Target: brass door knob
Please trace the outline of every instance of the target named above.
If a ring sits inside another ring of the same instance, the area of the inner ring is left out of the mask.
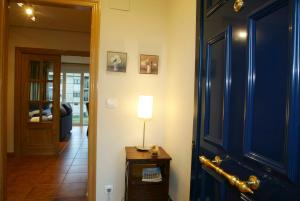
[[[234,6],[233,7],[235,12],[240,12],[244,6],[244,0],[235,0]]]

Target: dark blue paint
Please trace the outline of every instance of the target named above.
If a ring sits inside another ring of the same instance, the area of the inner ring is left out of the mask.
[[[206,97],[205,101],[206,105],[205,110],[205,139],[218,145],[222,145],[223,134],[222,130],[222,120],[223,112],[222,110],[223,104],[218,104],[220,99],[223,103],[224,76],[225,66],[225,33],[224,31],[211,39],[208,43],[207,47],[206,74]]]
[[[194,109],[195,112],[194,117],[194,131],[193,136],[192,159],[191,182],[190,199],[195,200],[200,197],[200,192],[198,189],[202,182],[201,177],[202,179],[202,175],[201,166],[198,161],[198,157],[200,153],[200,131],[201,125],[196,122],[201,122],[201,102],[202,104],[201,94],[202,90],[201,89],[202,65],[203,59],[202,61],[203,47],[203,31],[202,22],[204,13],[200,11],[203,7],[203,1],[197,0],[197,24],[200,26],[197,26],[196,45],[196,49],[195,84],[195,92],[194,102],[196,103]]]
[[[203,171],[202,176],[202,181],[201,186],[203,190],[204,188],[206,193],[201,194],[201,200],[220,201],[225,201],[226,193],[226,186],[225,181],[221,178],[217,179],[213,179],[210,174],[214,175],[215,174],[208,169],[207,168],[207,172],[205,171]],[[221,192],[219,193],[215,193],[216,191]]]
[[[245,8],[239,13],[235,13],[232,8],[234,1],[199,0],[198,4],[201,11],[198,27],[199,46],[198,50],[200,56],[197,61],[197,73],[195,95],[195,116],[193,158],[193,163],[191,187],[191,200],[195,201],[208,199],[212,200],[233,201],[242,200],[269,201],[300,201],[300,195],[300,94],[300,0],[257,0],[245,1]],[[216,155],[229,156],[222,163],[222,168],[244,180],[250,175],[254,174],[261,179],[261,186],[253,195],[241,194],[219,176],[200,166],[197,155],[205,155],[211,158]],[[223,76],[211,77],[210,66],[210,56],[223,58]],[[219,53],[222,48],[212,42],[214,38],[225,31],[227,27],[231,27],[231,36],[222,36],[223,54]],[[217,95],[217,101],[213,102],[206,93],[213,93],[214,89],[210,86],[212,81],[223,87],[222,92]],[[219,112],[214,119],[211,110],[212,103],[223,109],[221,119]],[[239,38],[239,31],[248,31],[248,37],[243,39]],[[268,38],[262,40],[258,37],[260,32],[267,34]],[[286,27],[282,32],[277,30],[282,26]],[[221,124],[221,132],[217,129]],[[281,80],[282,85],[275,81]],[[278,98],[273,101],[272,96]],[[231,50],[227,52],[228,46]],[[230,68],[226,68],[229,64]]]
[[[299,118],[300,114],[300,1],[296,0],[292,2],[292,15],[291,26],[292,30],[291,45],[291,58],[292,68],[291,75],[292,73],[291,84],[291,96],[289,104],[291,109],[289,115],[290,122],[289,126],[288,147],[288,175],[290,179],[294,182],[300,183],[300,126],[300,122]]]
[[[221,7],[222,7],[222,5],[226,3],[229,0],[208,0],[207,7],[207,16],[209,17],[211,15]]]
[[[248,44],[249,48],[248,78],[245,128],[244,145],[244,154],[248,157],[264,165],[270,166],[280,172],[286,172],[286,164],[285,159],[287,155],[286,148],[287,124],[288,120],[286,114],[288,111],[287,102],[289,94],[288,91],[289,70],[288,51],[281,50],[288,50],[289,33],[288,30],[288,12],[287,1],[279,2],[260,10],[250,17],[249,30],[249,40]],[[272,146],[267,148],[266,139],[272,139]]]
[[[207,47],[206,81],[206,85],[205,128],[205,135],[204,139],[210,142],[220,146],[225,150],[227,150],[229,119],[228,117],[230,100],[231,74],[231,45],[232,31],[230,26],[228,26],[225,31],[215,36],[209,40]],[[221,102],[223,104],[218,104]]]

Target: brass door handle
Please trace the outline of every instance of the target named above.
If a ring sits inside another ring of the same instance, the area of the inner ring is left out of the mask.
[[[226,179],[232,185],[238,188],[238,190],[242,193],[254,193],[253,190],[255,190],[259,188],[260,184],[260,180],[255,176],[251,175],[248,180],[249,181],[242,181],[237,177],[233,175],[229,174],[222,169],[223,168],[218,167],[218,165],[216,161],[216,158],[221,160],[218,161],[222,161],[218,155],[217,157],[216,155],[215,160],[211,161],[204,156],[199,156],[199,159],[202,165],[207,167],[213,170]]]
[[[244,6],[244,0],[235,0],[233,7],[235,12],[240,12],[241,10]]]
[[[222,162],[222,161],[221,157],[217,155],[217,156],[214,157],[214,160],[210,161],[216,165],[220,166]]]

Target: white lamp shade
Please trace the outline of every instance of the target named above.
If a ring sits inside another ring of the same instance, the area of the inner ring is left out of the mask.
[[[138,117],[144,119],[152,119],[153,102],[153,96],[139,96],[138,111]]]

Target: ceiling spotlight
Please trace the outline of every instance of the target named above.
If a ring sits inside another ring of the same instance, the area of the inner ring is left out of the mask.
[[[30,18],[34,23],[36,21],[36,17],[35,16],[31,16]]]
[[[20,7],[23,7],[25,5],[22,3],[18,3],[16,4]]]
[[[25,12],[28,16],[32,16],[34,12],[33,8],[29,6],[26,8],[25,7]]]

